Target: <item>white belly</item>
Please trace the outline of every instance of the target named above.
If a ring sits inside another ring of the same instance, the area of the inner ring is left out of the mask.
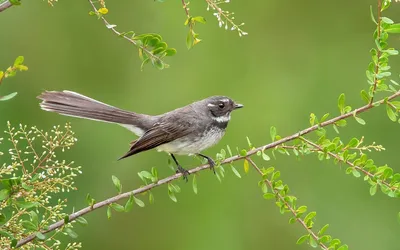
[[[157,151],[163,151],[174,154],[183,155],[191,155],[199,153],[204,150],[218,143],[223,136],[225,131],[218,129],[214,129],[207,132],[200,138],[193,139],[193,136],[187,136],[176,140],[172,142],[161,145],[157,147]]]

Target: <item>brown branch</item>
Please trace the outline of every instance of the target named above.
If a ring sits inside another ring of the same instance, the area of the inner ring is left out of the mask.
[[[319,238],[307,225],[304,220],[300,217],[298,217],[298,213],[296,211],[284,198],[279,192],[275,190],[270,180],[266,179],[267,180],[264,180],[278,199],[287,207],[296,219],[296,221],[300,223],[310,235],[314,238],[317,243],[318,241],[320,246],[323,249],[328,249],[327,245],[326,247],[322,242],[319,242],[320,239]],[[262,177],[263,173],[260,169],[250,157],[246,157],[246,158],[255,169]]]
[[[0,12],[1,12],[12,6],[11,2],[7,0],[6,1],[0,4]]]
[[[312,126],[299,132],[276,141],[254,149],[247,152],[246,156],[236,155],[228,158],[219,163],[222,165],[226,164],[246,158],[255,154],[259,151],[262,151],[273,148],[284,143],[298,138],[303,135],[307,134],[316,130],[320,127],[323,127],[334,124],[338,121],[351,117],[355,114],[357,114],[365,112],[379,104],[384,104],[386,100],[391,100],[399,96],[400,96],[400,90],[394,94],[384,99],[378,101],[370,105],[368,104],[353,111],[336,117],[317,125]],[[89,206],[69,215],[69,221],[72,221],[92,211],[129,197],[132,195],[136,195],[150,190],[156,187],[161,186],[179,178],[183,175],[179,173],[160,180],[156,182],[128,192],[117,195],[95,204],[91,207]],[[49,232],[61,227],[65,224],[64,220],[61,220],[49,226],[47,230],[40,231],[43,233]],[[17,242],[17,247],[20,247],[35,239],[35,233]],[[189,170],[190,175],[209,168],[208,163]]]
[[[377,75],[379,71],[379,59],[381,55],[381,51],[378,46],[377,55],[377,64],[375,67],[374,85],[373,86],[372,96],[369,102],[369,105],[373,105],[372,104],[374,100],[374,96],[376,91],[378,80]],[[377,35],[377,40],[380,41],[381,35],[381,0],[378,0],[378,7],[377,5],[378,11],[378,19],[377,24],[378,28]]]
[[[187,17],[189,18],[190,17],[189,10],[187,6],[188,6],[188,3],[185,2],[185,0],[182,0],[182,4],[185,11]]]

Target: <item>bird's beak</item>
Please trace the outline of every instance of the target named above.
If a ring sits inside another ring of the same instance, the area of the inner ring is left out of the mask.
[[[236,103],[234,107],[236,108],[234,109],[238,109],[243,107],[245,107],[241,104]]]

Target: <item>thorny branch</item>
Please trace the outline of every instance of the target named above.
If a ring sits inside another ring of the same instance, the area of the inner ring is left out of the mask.
[[[269,149],[274,148],[286,142],[291,141],[316,130],[321,127],[325,127],[329,125],[332,125],[339,121],[367,111],[380,104],[382,104],[395,98],[400,96],[400,90],[392,95],[384,99],[374,102],[372,105],[368,104],[348,113],[343,114],[321,123],[302,130],[294,134],[273,142],[249,151],[245,156],[237,155],[227,158],[219,163],[222,165],[243,159],[251,160],[249,157],[255,154],[259,151],[263,151]],[[89,206],[69,215],[69,222],[74,220],[88,213],[100,208],[129,197],[132,195],[137,195],[145,192],[173,181],[181,177],[181,172],[168,177],[134,190],[120,194],[97,203],[92,206]],[[42,233],[47,233],[55,230],[65,225],[65,220],[61,220],[49,226],[48,229],[42,231]],[[20,247],[35,239],[37,235],[33,234],[17,242],[17,247]],[[209,168],[208,163],[189,170],[190,175]],[[367,175],[371,175],[372,174],[361,168],[357,169]],[[309,144],[319,149],[320,149],[318,145],[314,144]],[[313,238],[318,236],[311,234]],[[249,162],[253,165],[252,161]]]

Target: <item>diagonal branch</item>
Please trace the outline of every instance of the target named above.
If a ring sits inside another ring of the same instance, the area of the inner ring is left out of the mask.
[[[271,181],[267,179],[264,180],[267,184],[273,191],[273,192],[278,199],[287,207],[296,219],[305,229],[315,240],[319,244],[322,249],[328,249],[327,245],[326,247],[321,241],[320,243],[320,238],[309,228],[304,220],[300,217],[299,217],[297,212],[296,211],[285,199],[278,191],[274,190],[274,186],[273,186]],[[255,169],[261,176],[263,176],[263,172],[261,170],[250,157],[246,157],[246,158]]]
[[[0,12],[1,12],[12,6],[11,2],[7,0],[1,3],[0,4]]]
[[[338,155],[331,152],[327,152],[327,154],[335,158],[341,162],[343,162],[348,165],[361,172],[365,175],[370,177],[371,178],[375,177],[376,176],[372,173],[366,170],[361,167],[357,166],[351,162],[347,160],[345,160],[341,157]],[[303,137],[299,138],[303,141],[316,149],[321,152],[324,152],[323,148],[317,144],[311,141],[310,141]],[[387,186],[386,187],[390,190],[396,190],[397,188],[389,183],[383,180],[381,180],[381,185]]]
[[[365,112],[373,108],[378,105],[386,102],[400,96],[400,91],[399,91],[390,96],[375,102],[372,105],[368,104],[348,113],[341,115],[319,124],[310,127],[300,131],[299,132],[276,141],[254,149],[247,152],[245,156],[237,155],[227,158],[220,163],[222,165],[226,164],[246,158],[255,154],[259,151],[262,151],[273,148],[286,142],[291,141],[316,130],[319,128],[334,124],[339,121],[353,116],[353,115]],[[150,184],[134,190],[124,193],[118,195],[97,203],[92,206],[87,207],[69,215],[69,221],[72,221],[88,213],[100,208],[129,197],[132,195],[136,195],[150,190],[156,187],[164,185],[181,177],[181,172],[162,179],[155,183]],[[49,226],[48,229],[41,231],[43,233],[53,231],[65,225],[65,220],[61,220]],[[35,233],[27,237],[22,239],[18,242],[17,247],[20,247],[30,242],[36,238]],[[190,175],[209,168],[208,163],[189,170]]]

